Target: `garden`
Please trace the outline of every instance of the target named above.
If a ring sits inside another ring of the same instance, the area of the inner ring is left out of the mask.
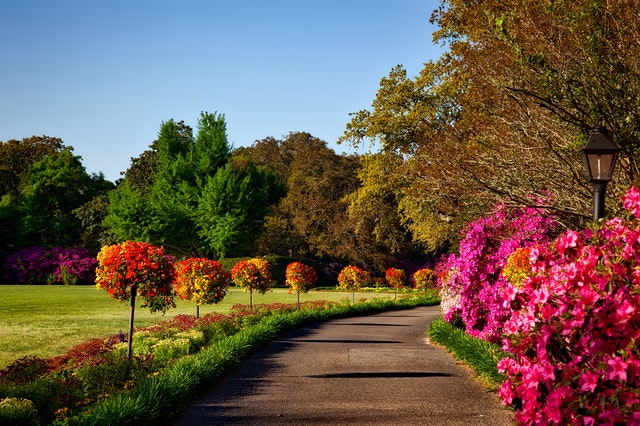
[[[409,277],[400,269],[390,267],[381,289],[381,278],[376,284],[369,273],[356,266],[345,266],[338,276],[338,288],[333,291],[313,291],[318,277],[313,267],[295,260],[286,267],[284,288],[275,288],[269,262],[262,258],[240,260],[228,272],[219,262],[202,258],[175,259],[159,247],[146,243],[128,241],[103,248],[94,261],[96,287],[64,285],[57,273],[65,263],[68,281],[76,270],[67,264],[68,256],[61,256],[62,248],[44,252],[31,249],[24,253],[38,253],[39,263],[29,256],[12,258],[14,278],[23,269],[25,277],[55,286],[1,286],[13,304],[32,309],[34,316],[14,305],[14,319],[22,316],[21,327],[39,320],[41,326],[28,329],[29,340],[42,343],[37,333],[45,336],[49,327],[55,334],[56,322],[47,322],[47,313],[59,323],[72,324],[72,330],[86,329],[88,333],[99,333],[93,317],[110,331],[99,338],[79,338],[81,343],[58,346],[51,356],[19,356],[20,349],[0,369],[0,423],[17,425],[48,424],[157,424],[170,421],[165,414],[185,404],[202,386],[235,366],[245,357],[286,330],[335,317],[351,316],[438,303],[434,271],[426,270]],[[44,306],[38,306],[37,294],[51,294],[40,298]],[[176,315],[162,315],[177,310]],[[10,321],[2,327],[10,328]],[[76,321],[84,315],[85,321]]]

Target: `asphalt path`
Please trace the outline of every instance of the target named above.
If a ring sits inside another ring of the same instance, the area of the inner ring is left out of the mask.
[[[473,380],[471,372],[442,349],[429,343],[426,332],[428,324],[440,315],[439,306],[387,312],[368,316],[339,319],[311,325],[285,334],[250,357],[231,373],[213,383],[210,389],[198,396],[174,424],[178,426],[229,425],[482,425],[499,426],[514,425],[512,412],[500,405],[497,396]]]

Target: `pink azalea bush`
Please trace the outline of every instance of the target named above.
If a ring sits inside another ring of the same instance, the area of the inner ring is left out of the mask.
[[[520,424],[579,424],[636,425],[640,423],[640,307],[640,191],[632,187],[623,199],[623,205],[631,214],[626,218],[613,218],[595,228],[579,232],[568,230],[549,245],[541,244],[529,247],[529,274],[519,285],[509,287],[502,304],[515,310],[504,326],[503,348],[514,356],[500,361],[497,367],[508,376],[499,393],[504,402],[517,408],[516,419]]]
[[[97,259],[87,249],[80,247],[65,248],[61,247],[54,247],[50,249],[46,249],[40,246],[30,246],[16,251],[5,260],[3,280],[10,283],[29,284],[92,284],[95,280],[95,270],[97,266]]]
[[[513,293],[513,287],[501,273],[510,254],[519,247],[527,247],[547,243],[557,232],[557,217],[548,211],[537,208],[516,208],[503,205],[498,205],[494,213],[469,223],[463,232],[464,237],[460,244],[459,253],[451,255],[440,262],[436,268],[438,279],[437,285],[441,290],[441,304],[445,320],[451,322],[462,321],[468,335],[499,343],[503,325],[511,315],[511,307],[505,304],[505,295]]]

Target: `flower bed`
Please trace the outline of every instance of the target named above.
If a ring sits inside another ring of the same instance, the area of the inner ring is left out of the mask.
[[[637,344],[640,333],[640,192],[632,187],[623,198],[623,205],[629,212],[626,217],[611,218],[579,233],[570,229],[547,243],[544,238],[520,238],[519,245],[507,234],[494,241],[481,232],[486,221],[471,226],[458,254],[439,266],[439,281],[442,286],[443,306],[448,322],[461,322],[467,333],[491,341],[502,341],[502,349],[510,355],[498,361],[499,370],[507,376],[499,391],[504,403],[516,408],[516,419],[519,424],[640,424],[640,349]],[[493,229],[523,229],[507,224]],[[543,237],[550,234],[535,233]]]

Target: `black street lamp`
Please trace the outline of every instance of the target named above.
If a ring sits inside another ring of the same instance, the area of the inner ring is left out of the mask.
[[[582,151],[588,178],[593,186],[594,212],[593,216],[595,222],[604,216],[605,208],[605,197],[606,185],[610,181],[620,149],[612,140],[606,127],[601,125],[592,129],[591,134],[587,142]]]

